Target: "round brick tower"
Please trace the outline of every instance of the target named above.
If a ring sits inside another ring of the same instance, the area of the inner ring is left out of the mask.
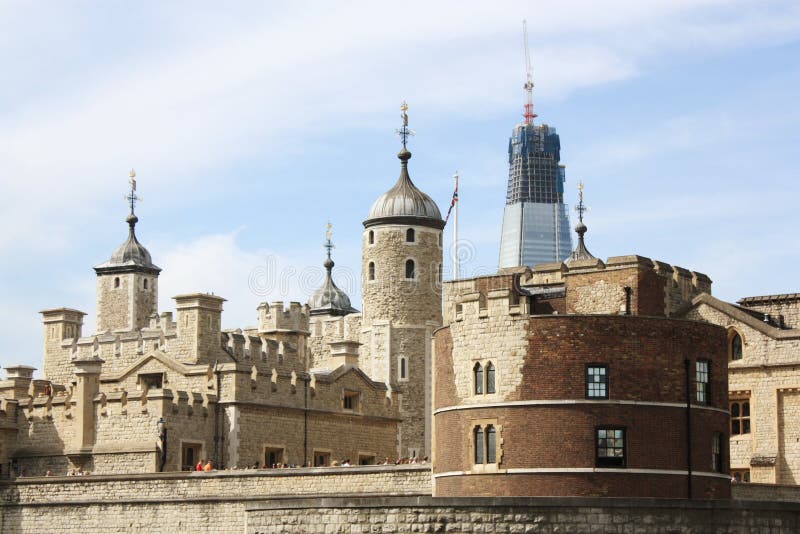
[[[362,365],[372,378],[387,383],[391,389],[394,402],[398,402],[402,419],[398,448],[400,456],[429,456],[431,339],[433,330],[441,325],[442,230],[445,225],[436,203],[412,183],[408,171],[408,164],[411,154],[406,147],[408,133],[406,107],[404,103],[402,129],[403,147],[398,154],[401,164],[400,176],[394,186],[375,201],[364,224],[362,243]]]

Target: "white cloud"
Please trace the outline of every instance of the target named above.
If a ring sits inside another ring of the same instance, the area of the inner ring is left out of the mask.
[[[152,250],[163,249],[158,255],[158,264],[163,270],[159,280],[159,307],[161,311],[174,309],[173,296],[187,293],[204,292],[213,293],[227,299],[223,321],[225,327],[238,327],[256,325],[256,307],[260,302],[293,301],[305,303],[312,292],[322,285],[325,270],[320,266],[320,250],[303,250],[278,254],[269,250],[244,250],[237,242],[238,235],[245,230],[241,228],[232,232],[200,236],[188,242],[171,245],[155,243]],[[336,283],[352,297],[356,294],[360,276],[356,271],[340,266],[334,272]]]

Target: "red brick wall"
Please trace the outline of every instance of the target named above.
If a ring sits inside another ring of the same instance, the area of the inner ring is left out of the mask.
[[[545,474],[525,475],[505,474],[485,475],[466,477],[444,477],[436,479],[436,496],[583,496],[663,498],[685,498],[687,494],[686,476],[639,474],[618,474],[594,473],[592,474]],[[730,499],[730,483],[720,479],[693,476],[693,499]]]
[[[686,373],[684,360],[689,358],[691,381],[695,376],[695,360],[709,359],[712,379],[709,406],[727,410],[727,367],[726,332],[722,327],[698,322],[638,316],[555,316],[531,317],[528,352],[522,366],[520,387],[505,400],[579,401],[571,404],[506,406],[451,410],[436,414],[434,473],[472,470],[471,430],[477,420],[495,419],[500,429],[497,448],[502,451],[498,469],[595,467],[594,430],[597,424],[626,427],[627,469],[686,470]],[[439,478],[436,483],[436,495],[590,495],[686,497],[686,477],[675,475],[646,476],[611,473],[578,473],[567,475],[476,475]],[[715,432],[722,433],[724,473],[728,473],[728,414],[709,409],[692,409],[693,470],[711,472],[711,440]],[[444,367],[452,365],[450,331],[444,328],[437,333],[436,407],[456,405],[452,373]],[[609,366],[609,402],[585,403],[585,364],[602,362]],[[729,498],[729,481],[723,478],[695,477],[695,497]],[[617,404],[613,401],[670,403],[676,406]]]

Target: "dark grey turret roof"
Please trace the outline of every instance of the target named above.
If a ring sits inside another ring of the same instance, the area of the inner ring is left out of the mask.
[[[162,270],[153,263],[149,252],[138,240],[135,235],[135,225],[138,219],[135,214],[131,213],[126,220],[129,225],[129,234],[127,240],[114,251],[109,260],[94,267],[95,271],[99,274],[119,272],[145,272],[153,274],[157,274]]]
[[[332,279],[332,270],[334,263],[329,254],[324,264],[327,272],[325,280],[322,286],[313,293],[309,300],[308,304],[311,315],[322,315],[326,314],[331,315],[342,316],[358,312],[358,310],[352,307],[350,299],[346,293],[335,285]]]

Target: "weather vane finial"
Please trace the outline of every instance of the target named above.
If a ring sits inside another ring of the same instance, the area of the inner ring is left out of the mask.
[[[401,104],[401,108],[402,113],[401,115],[403,122],[401,128],[396,130],[396,132],[401,138],[404,150],[406,149],[408,137],[415,135],[414,131],[408,128],[408,117],[407,112],[408,106],[405,100]]]
[[[327,252],[327,256],[329,260],[331,257],[331,252],[334,246],[331,240],[332,232],[332,225],[329,220],[326,226],[325,238],[326,238],[325,244],[323,245]]]
[[[579,197],[579,202],[575,209],[579,214],[579,220],[582,224],[583,220],[583,214],[589,209],[585,205],[583,201],[583,192],[584,186],[581,180],[578,185]]]
[[[135,181],[136,174],[135,170],[132,168],[129,173],[129,180],[130,192],[124,198],[129,202],[130,208],[130,217],[135,217],[134,211],[136,202],[142,201],[142,198],[136,195],[136,179]]]

